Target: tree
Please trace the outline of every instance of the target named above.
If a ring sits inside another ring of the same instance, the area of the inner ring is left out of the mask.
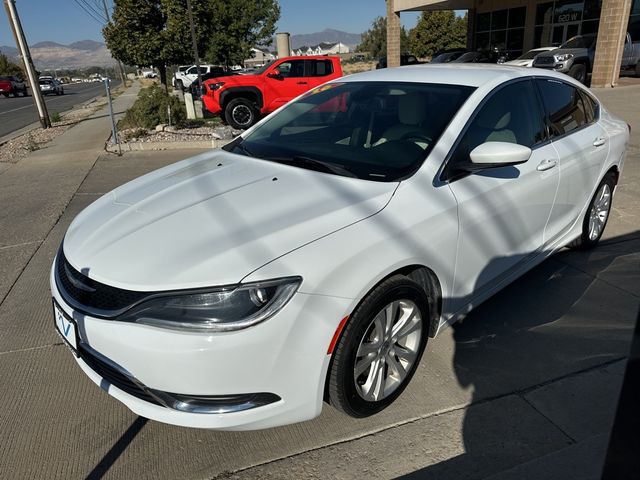
[[[115,0],[112,19],[103,30],[106,43],[114,56],[125,63],[132,65],[157,67],[160,72],[161,82],[166,86],[166,65],[192,63],[194,59],[189,22],[186,7],[186,0]],[[240,63],[247,57],[251,47],[271,40],[280,11],[276,0],[254,0],[250,2],[243,0],[202,0],[192,2],[192,8],[198,48],[206,61],[228,65]]]
[[[418,21],[416,26],[409,32],[409,41],[413,53],[419,57],[431,56],[440,50],[451,48],[460,48],[466,46],[467,26],[467,16],[457,18],[453,10],[441,10],[439,11],[424,11]]]
[[[368,52],[372,57],[376,58],[386,56],[387,52],[387,21],[386,17],[377,17],[372,23],[372,27],[367,31],[362,34],[362,40],[356,51],[361,52]],[[408,39],[408,35],[404,27],[401,27],[400,38],[401,52],[408,52],[409,43]]]
[[[12,61],[4,54],[0,53],[0,75],[7,76],[17,76],[24,77],[23,69],[17,64]]]

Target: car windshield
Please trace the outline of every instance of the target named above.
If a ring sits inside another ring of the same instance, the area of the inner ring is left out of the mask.
[[[596,39],[596,35],[586,35],[582,36],[577,36],[570,39],[559,47],[563,49],[580,48],[591,48],[594,43],[595,43]]]
[[[225,149],[253,157],[341,175],[376,181],[396,181],[413,173],[422,164],[453,117],[475,88],[468,86],[396,82],[349,82],[329,84],[316,88],[270,117],[246,136],[228,145]]]
[[[477,58],[480,54],[479,52],[467,52],[462,55],[453,61],[452,63],[464,63],[469,62]]]
[[[518,57],[516,60],[527,60],[534,59],[534,57],[545,51],[543,50],[531,50]]]

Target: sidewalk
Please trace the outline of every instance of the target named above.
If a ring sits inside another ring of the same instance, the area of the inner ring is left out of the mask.
[[[50,143],[47,147],[32,153],[25,159],[16,164],[6,165],[0,173],[0,223],[3,227],[0,231],[0,304],[18,276],[57,221],[78,188],[104,149],[104,143],[112,131],[107,106],[79,123]],[[114,100],[114,112],[125,112],[133,102],[139,90],[137,82]]]
[[[92,119],[72,128],[48,147],[0,173],[0,226],[0,329],[0,397],[4,406],[0,418],[0,478],[23,478],[256,479],[390,479],[586,479],[599,477],[640,297],[640,149],[634,148],[626,163],[603,244],[591,252],[561,251],[476,310],[469,318],[430,342],[412,384],[392,407],[373,417],[355,421],[326,405],[320,418],[299,424],[256,432],[217,432],[174,427],[139,418],[94,385],[81,372],[53,331],[48,283],[49,265],[69,224],[78,213],[100,195],[133,178],[199,152],[194,150],[128,152],[120,158],[102,151],[111,127],[101,111]],[[630,122],[637,122],[633,106],[640,104],[640,86],[596,92],[611,109]],[[123,111],[135,97],[121,95],[116,111]],[[640,145],[640,126],[632,129],[633,145]]]

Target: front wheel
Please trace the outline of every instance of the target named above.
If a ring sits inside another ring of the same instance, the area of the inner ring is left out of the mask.
[[[225,118],[228,124],[235,129],[247,129],[256,123],[258,116],[258,112],[254,104],[250,100],[243,98],[237,98],[230,101],[225,108]]]
[[[602,235],[610,215],[613,193],[615,187],[616,181],[615,177],[613,173],[608,173],[603,179],[596,191],[590,203],[582,223],[582,233],[576,240],[569,245],[570,247],[585,250],[595,247]]]
[[[423,289],[416,283],[404,276],[398,275],[385,280],[368,294],[351,316],[335,351],[329,376],[329,394],[331,405],[353,417],[366,417],[379,412],[394,402],[406,387],[414,374],[427,343],[429,319],[429,300]]]
[[[183,91],[184,89],[184,85],[182,81],[183,80],[176,80],[175,84],[175,88],[178,90]]]
[[[587,70],[585,64],[578,64],[572,66],[567,74],[581,83],[585,85]]]

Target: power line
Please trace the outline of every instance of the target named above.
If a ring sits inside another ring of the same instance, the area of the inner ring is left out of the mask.
[[[81,0],[74,0],[74,3],[79,7],[89,16],[94,20],[102,25],[106,23],[106,20],[103,15],[96,11],[91,9],[90,5],[85,2],[87,1]]]

